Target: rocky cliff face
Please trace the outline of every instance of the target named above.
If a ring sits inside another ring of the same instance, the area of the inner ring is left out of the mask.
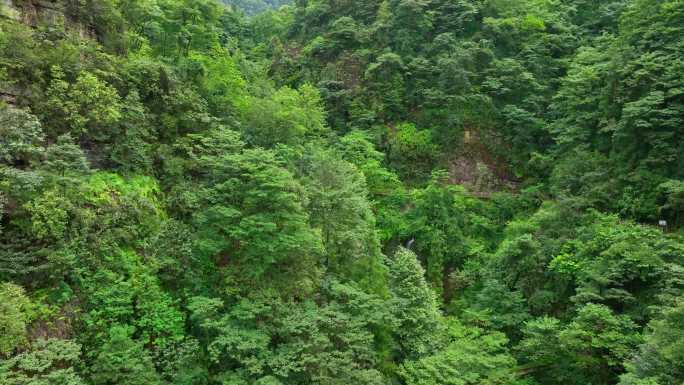
[[[56,0],[0,0],[0,16],[27,24],[35,27],[41,24],[55,25],[63,23],[65,19],[65,8],[63,2]]]
[[[59,0],[0,0],[0,20],[4,19],[13,22],[23,23],[35,28],[42,25],[67,27],[65,5]],[[15,85],[0,80],[0,101],[4,102],[10,105],[15,105],[21,92]]]

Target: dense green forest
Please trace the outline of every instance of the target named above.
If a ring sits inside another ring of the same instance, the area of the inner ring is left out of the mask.
[[[232,1],[210,0],[2,0],[0,4],[0,385],[684,385],[684,0],[360,0]]]
[[[223,2],[233,7],[235,11],[241,11],[248,15],[253,15],[272,9],[277,9],[284,5],[292,4],[292,0],[223,0]]]

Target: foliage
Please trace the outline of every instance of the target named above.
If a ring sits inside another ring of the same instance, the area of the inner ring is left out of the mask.
[[[684,276],[684,142],[684,45],[684,3],[680,0],[385,0],[381,1],[281,0],[66,0],[58,2],[5,1],[0,9],[0,318],[0,384],[319,385],[365,384],[666,385],[681,383]]]
[[[24,289],[11,283],[3,283],[0,287],[0,308],[2,311],[0,318],[0,329],[4,332],[0,341],[0,355],[6,356],[11,354],[19,345],[25,342],[26,338],[26,328],[29,321],[28,310],[30,303],[29,299],[25,295]]]
[[[660,317],[649,325],[649,331],[645,338],[645,342],[640,348],[639,352],[628,366],[628,373],[622,376],[620,384],[645,384],[649,383],[666,384],[676,384],[682,377],[683,369],[682,364],[682,355],[684,351],[682,344],[682,319],[684,308],[681,303],[673,307],[666,309]]]
[[[400,350],[400,357],[415,358],[429,353],[439,346],[440,330],[442,326],[436,296],[425,280],[424,271],[418,262],[414,253],[406,249],[399,249],[389,263],[390,278],[389,283],[392,296],[391,309],[398,325],[397,330],[397,340]]]
[[[400,373],[407,385],[420,384],[478,384],[482,383],[495,384],[508,384],[513,383],[510,376],[514,376],[515,360],[507,351],[506,346],[507,340],[501,333],[485,334],[476,328],[462,326],[453,320],[449,326],[449,341],[445,349],[416,361],[404,363]]]
[[[375,219],[367,197],[368,193],[363,175],[351,164],[335,158],[335,153],[314,153],[305,170],[307,177],[305,184],[308,194],[308,202],[307,209],[310,213],[311,225],[320,229],[326,255],[325,268],[331,272],[335,272],[338,276],[350,278],[357,282],[382,290],[385,284],[385,280],[379,241],[375,229]]]
[[[310,301],[301,303],[285,302],[272,296],[240,300],[230,309],[223,313],[218,313],[224,305],[222,300],[199,297],[193,298],[190,305],[193,320],[208,338],[208,355],[225,381],[267,383],[273,382],[286,384],[303,383],[338,384],[357,382],[373,384],[385,384],[384,376],[372,367],[377,361],[377,354],[372,347],[374,337],[372,331],[383,323],[387,314],[381,311],[382,301],[375,296],[366,294],[353,287],[333,282],[322,291],[328,298],[327,302],[318,305]]]
[[[551,318],[542,318],[526,323],[524,331],[525,336],[518,347],[525,362],[531,362],[533,367],[540,368],[539,377],[543,381],[562,379],[565,383],[580,384],[588,382],[599,384],[610,383],[614,371],[618,371],[624,360],[630,357],[640,340],[639,335],[634,333],[636,325],[625,316],[616,315],[608,308],[602,305],[588,304],[581,308],[571,322],[564,327],[559,324],[558,320]]]
[[[81,73],[72,85],[65,80],[65,75],[60,67],[53,67],[51,71],[52,82],[46,91],[45,110],[43,120],[49,122],[47,132],[54,137],[69,132],[77,135],[87,132],[95,139],[104,139],[104,135],[108,126],[115,124],[121,117],[120,107],[121,101],[115,89],[103,82],[91,73]]]
[[[127,328],[119,326],[114,326],[109,333],[109,338],[102,346],[99,351],[93,367],[91,376],[93,384],[127,383],[128,384],[156,384],[160,383],[149,356],[144,350],[143,345],[130,339],[131,330]]]
[[[245,124],[243,129],[246,140],[252,144],[265,147],[271,147],[280,143],[290,145],[295,145],[299,143],[307,136],[314,136],[321,135],[325,130],[324,124],[325,114],[320,105],[320,98],[317,91],[309,85],[304,85],[298,91],[287,87],[280,88],[267,98],[253,98],[247,101],[244,114]]]
[[[226,3],[234,6],[242,10],[249,15],[254,15],[274,8],[278,8],[284,5],[291,3],[291,0],[222,0]]]
[[[0,127],[2,127],[0,134],[0,146],[2,149],[0,153],[0,159],[4,164],[15,166],[27,165],[35,162],[39,160],[43,150],[41,146],[44,139],[41,123],[37,118],[26,111],[4,106],[0,112]]]
[[[3,384],[14,385],[46,385],[50,384],[67,385],[83,385],[87,384],[82,377],[77,374],[75,367],[79,362],[81,354],[80,347],[77,343],[65,340],[51,339],[47,340],[39,340],[33,343],[31,350],[20,354],[0,363],[0,379]]]

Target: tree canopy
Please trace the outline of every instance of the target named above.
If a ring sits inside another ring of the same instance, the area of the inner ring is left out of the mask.
[[[7,0],[0,6],[0,385],[682,385],[684,366],[684,2],[678,0],[101,0]]]

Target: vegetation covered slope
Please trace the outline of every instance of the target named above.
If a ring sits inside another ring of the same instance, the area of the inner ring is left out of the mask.
[[[681,385],[684,374],[684,66],[684,3],[680,0],[389,0],[377,1],[303,0],[247,18],[217,0],[125,0],[51,1],[15,0],[0,4],[0,238],[0,385],[481,385]]]
[[[291,0],[223,0],[223,2],[245,12],[245,14],[249,15],[253,15],[272,9],[277,9],[284,5],[293,3]]]

